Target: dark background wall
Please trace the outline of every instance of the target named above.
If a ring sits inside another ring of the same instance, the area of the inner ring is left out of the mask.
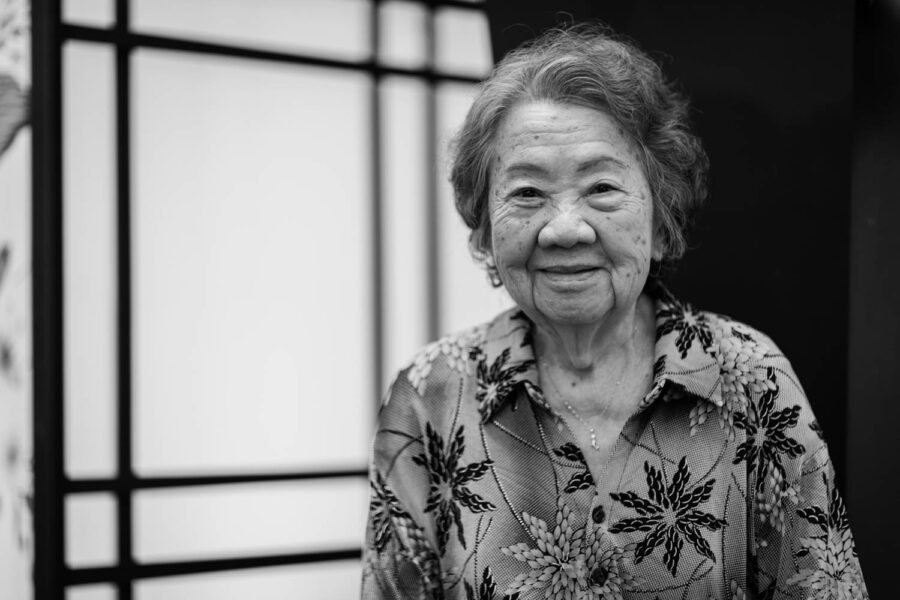
[[[667,74],[681,83],[693,102],[695,124],[712,162],[710,200],[697,222],[691,249],[670,282],[677,295],[707,310],[728,314],[766,332],[792,361],[826,435],[839,480],[847,498],[864,571],[873,598],[889,594],[888,545],[895,560],[898,552],[874,508],[887,509],[877,490],[890,477],[895,489],[899,467],[891,465],[893,432],[887,431],[883,417],[889,413],[898,424],[897,393],[888,389],[887,374],[900,356],[896,323],[898,259],[883,256],[899,245],[886,232],[898,232],[897,202],[890,202],[878,177],[893,176],[894,199],[900,197],[900,162],[859,158],[862,152],[884,157],[883,145],[895,144],[900,137],[885,135],[882,141],[859,137],[860,118],[854,119],[854,40],[859,38],[854,14],[874,12],[879,2],[817,1],[734,0],[725,3],[706,0],[550,1],[488,2],[495,59],[547,27],[565,22],[600,19],[660,59]],[[884,49],[870,49],[869,78],[876,89],[881,85]],[[853,189],[854,169],[869,169],[872,177]],[[865,85],[857,71],[857,112],[873,111],[859,103],[860,86]],[[864,208],[855,198],[869,189],[871,197]],[[882,132],[879,117],[866,127]],[[868,28],[883,27],[883,20],[874,17]],[[897,99],[887,98],[881,105],[898,106]],[[878,325],[894,323],[893,335]],[[870,438],[878,430],[884,433],[877,443]]]
[[[900,391],[896,380],[900,363],[900,2],[893,0],[857,2],[854,62],[854,126],[850,264],[849,392],[848,429],[848,497],[852,523],[872,598],[896,598],[897,564],[900,557],[900,524],[897,517],[900,500],[900,475],[897,426],[900,422]]]

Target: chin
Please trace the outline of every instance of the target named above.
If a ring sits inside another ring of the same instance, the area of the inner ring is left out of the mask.
[[[612,307],[610,306],[592,306],[576,305],[564,306],[553,306],[541,311],[544,317],[555,324],[575,326],[595,324],[603,320]]]

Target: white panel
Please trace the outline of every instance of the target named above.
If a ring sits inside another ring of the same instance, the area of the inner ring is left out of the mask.
[[[134,0],[132,12],[133,28],[140,32],[235,44],[293,52],[302,52],[354,60],[364,60],[370,56],[370,4],[362,0],[224,0]]]
[[[34,597],[33,576],[34,568],[33,501],[34,497],[33,456],[33,433],[34,422],[32,333],[35,320],[44,315],[32,316],[32,276],[35,269],[42,277],[45,265],[35,264],[32,248],[33,194],[32,135],[28,112],[31,89],[31,47],[29,2],[21,0],[0,2],[0,599],[30,599]]]
[[[99,27],[109,27],[113,25],[115,21],[115,17],[114,0],[64,0],[62,8],[62,17],[63,21],[75,24]]]
[[[66,562],[70,567],[75,568],[113,565],[117,560],[116,511],[116,500],[111,494],[102,493],[68,495],[65,500],[65,528]]]
[[[380,32],[378,59],[383,64],[407,68],[421,68],[425,66],[426,45],[425,30],[426,8],[424,4],[403,1],[389,0],[379,5]]]
[[[33,565],[33,521],[31,507],[33,495],[33,458],[32,279],[31,226],[32,222],[32,139],[30,126],[22,126],[0,158],[0,253],[4,258],[0,259],[0,360],[0,483],[0,599],[32,598],[33,592],[32,579]],[[5,106],[6,127],[16,127],[24,121],[24,112],[17,111],[15,100]]]
[[[68,587],[66,591],[66,600],[116,600],[118,596],[115,586],[107,584],[97,584],[95,585],[87,585]]]
[[[489,29],[486,14],[482,11],[447,8],[436,10],[435,19],[436,47],[436,65],[439,71],[458,73],[482,77],[488,74],[492,66],[492,54]]]
[[[136,557],[143,562],[246,556],[359,547],[364,532],[368,502],[368,486],[366,478],[347,478],[338,480],[229,485],[143,491],[137,493],[135,499]]]
[[[439,247],[441,304],[440,329],[441,333],[450,333],[491,319],[498,313],[514,304],[504,289],[492,289],[483,266],[474,261],[468,248],[469,231],[455,209],[453,194],[446,172],[442,171],[440,175],[439,201],[440,243]],[[445,84],[438,87],[438,121],[439,165],[447,165],[448,161],[446,150],[450,140],[460,127],[475,95],[476,86],[463,84]]]
[[[178,577],[145,580],[136,582],[136,600],[245,600],[249,599],[272,600],[344,600],[359,597],[361,573],[360,561],[339,561],[315,564]]]
[[[426,89],[423,82],[414,79],[393,77],[385,79],[382,86],[383,210],[385,325],[384,329],[386,348],[384,382],[388,383],[399,369],[409,364],[415,352],[427,341],[426,272],[426,227],[425,218],[428,195],[427,171],[432,165],[426,165],[425,113]]]
[[[139,50],[135,57],[134,319],[134,388],[137,468],[142,474],[306,468],[312,466],[359,466],[366,461],[376,391],[371,389],[370,261],[369,80],[360,74]]]
[[[64,242],[64,338],[65,466],[70,477],[103,477],[113,475],[116,469],[115,448],[116,388],[116,235],[114,123],[114,50],[106,45],[70,42],[64,46],[63,62]]]

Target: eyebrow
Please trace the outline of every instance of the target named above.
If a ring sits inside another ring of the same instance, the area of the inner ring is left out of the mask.
[[[625,163],[611,156],[605,156],[596,158],[580,163],[576,169],[576,173],[581,173],[595,169],[595,168],[604,166],[608,164],[612,165],[620,169],[624,170],[628,168]]]
[[[628,168],[626,164],[616,158],[609,156],[605,156],[590,159],[578,164],[576,168],[576,173],[581,174],[585,172],[609,165],[624,170]],[[548,169],[538,163],[527,162],[517,162],[512,164],[504,170],[504,175],[527,174],[536,174],[543,177],[549,173]]]

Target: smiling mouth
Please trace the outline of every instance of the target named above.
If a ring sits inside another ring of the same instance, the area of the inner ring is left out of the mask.
[[[599,267],[587,266],[572,266],[568,267],[554,267],[542,269],[545,273],[556,275],[566,275],[581,274],[596,271]]]

